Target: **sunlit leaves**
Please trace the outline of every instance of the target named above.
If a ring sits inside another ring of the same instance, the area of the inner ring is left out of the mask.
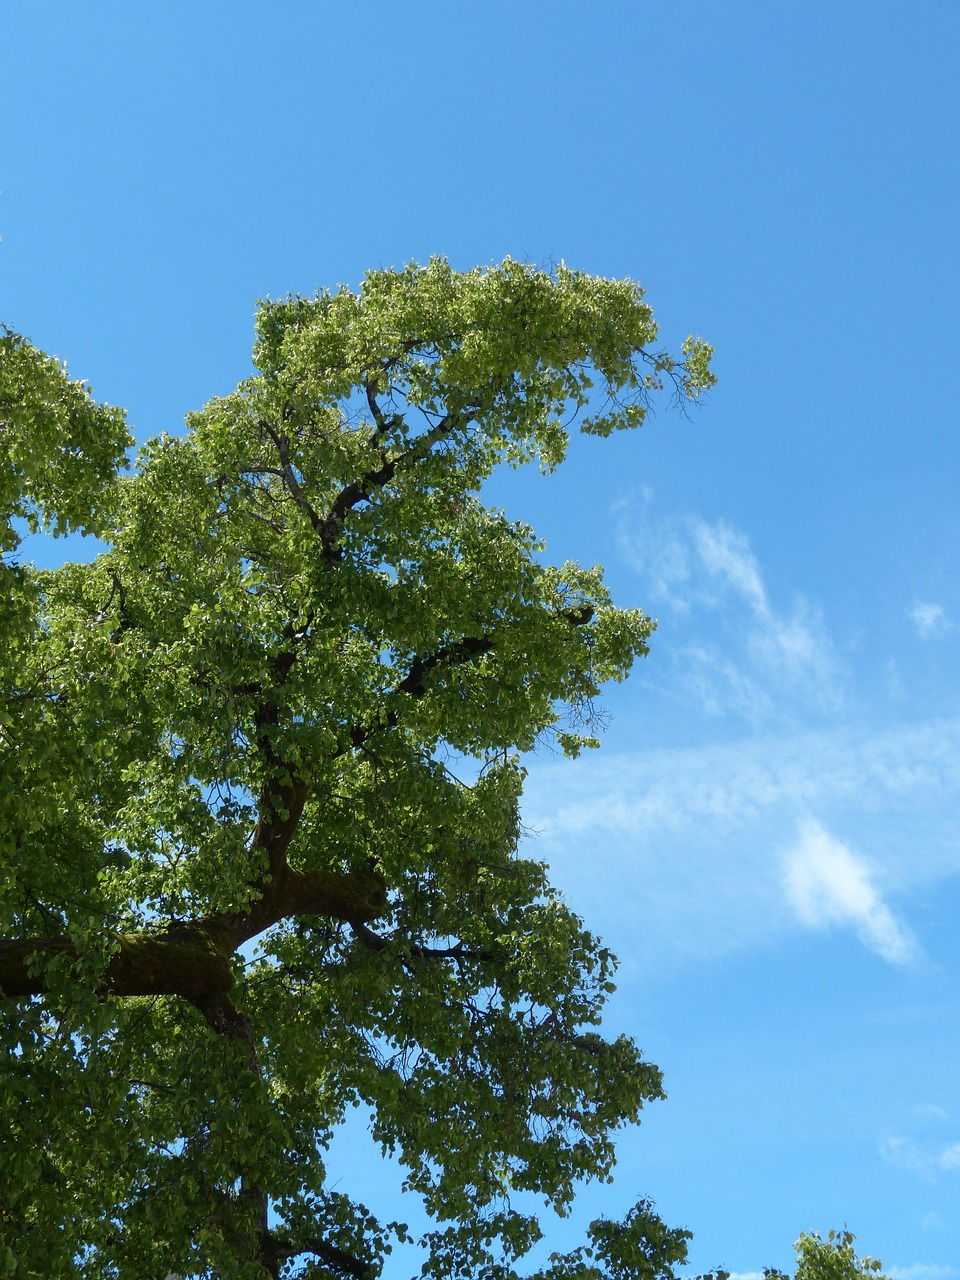
[[[77,528],[96,533],[102,527],[115,473],[131,440],[121,410],[95,403],[83,381],[70,380],[63,364],[39,351],[18,334],[0,329],[0,519],[4,522],[0,548],[8,551],[17,541],[8,522],[15,515],[26,519],[33,530],[43,525],[58,535]]]

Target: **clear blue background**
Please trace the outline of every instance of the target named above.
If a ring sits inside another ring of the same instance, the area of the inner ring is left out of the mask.
[[[694,1228],[693,1266],[724,1264],[743,1276],[789,1262],[799,1230],[849,1224],[900,1280],[960,1276],[960,948],[960,779],[957,354],[960,347],[957,137],[960,10],[954,3],[619,3],[277,3],[21,3],[5,6],[0,45],[5,127],[0,144],[0,316],[90,380],[98,397],[126,405],[139,436],[180,429],[185,411],[230,388],[248,369],[254,299],[358,281],[365,269],[443,254],[462,269],[511,256],[641,280],[670,347],[695,330],[717,345],[718,389],[688,423],[665,409],[637,436],[576,443],[568,467],[546,481],[529,472],[498,481],[492,499],[538,526],[553,556],[604,562],[620,602],[646,606],[661,622],[649,660],[605,702],[614,719],[603,752],[577,764],[532,761],[527,818],[567,895],[625,960],[609,1027],[629,1029],[666,1072],[670,1097],[627,1139],[616,1185],[588,1195],[583,1212],[619,1212],[640,1195],[652,1196],[668,1221]],[[344,1148],[344,1183],[388,1217],[397,1212],[387,1168],[365,1168]]]

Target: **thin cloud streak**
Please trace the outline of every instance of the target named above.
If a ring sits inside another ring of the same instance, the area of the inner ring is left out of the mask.
[[[904,1168],[922,1177],[932,1180],[939,1174],[960,1170],[960,1141],[934,1146],[920,1144],[908,1137],[892,1136],[883,1140],[880,1145],[880,1154],[887,1163]]]
[[[841,729],[778,737],[749,738],[705,747],[586,757],[576,762],[530,763],[523,818],[532,835],[528,852],[546,859],[575,909],[608,922],[604,930],[614,948],[650,966],[711,957],[773,942],[806,924],[785,884],[785,870],[810,830],[830,831],[837,848],[855,832],[856,855],[827,857],[812,882],[817,862],[799,863],[811,883],[809,911],[830,909],[872,949],[896,964],[919,958],[920,950],[888,904],[899,895],[960,871],[960,718],[871,733]],[[924,814],[924,839],[917,841],[917,814]],[[603,860],[591,855],[602,846]]]
[[[960,717],[874,733],[840,730],[742,739],[704,746],[581,758],[572,769],[566,762],[530,765],[533,827],[543,827],[548,840],[584,832],[601,832],[646,838],[708,819],[723,825],[743,823],[784,805],[799,811],[860,801],[865,809],[921,792],[933,798],[951,797],[960,801]]]
[[[687,523],[702,565],[714,579],[724,580],[747,601],[756,615],[767,620],[771,615],[766,593],[756,558],[750,550],[748,537],[721,519],[712,524],[698,518],[690,518]]]
[[[890,963],[901,965],[915,964],[920,958],[921,951],[911,934],[895,917],[876,889],[869,865],[846,846],[833,838],[815,821],[804,823],[798,843],[786,857],[785,886],[788,899],[800,922],[814,929],[849,926],[854,927],[864,944]]]
[[[704,620],[709,638],[682,639],[669,658],[671,688],[685,688],[688,697],[713,716],[731,713],[757,725],[771,722],[791,706],[808,711],[812,704],[824,709],[836,708],[840,703],[839,663],[818,611],[802,597],[796,597],[789,611],[774,606],[747,536],[723,519],[711,522],[694,515],[654,518],[646,501],[641,508],[622,503],[614,509],[621,555],[638,572],[645,601],[655,608],[666,607],[687,632]]]

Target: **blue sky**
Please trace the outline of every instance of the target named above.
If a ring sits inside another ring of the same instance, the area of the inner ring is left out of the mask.
[[[527,472],[498,479],[490,498],[538,527],[552,557],[604,563],[619,602],[644,607],[660,620],[649,659],[605,700],[612,720],[603,751],[575,763],[532,760],[525,819],[567,896],[624,960],[609,1027],[629,1030],[665,1071],[669,1096],[626,1141],[615,1186],[587,1195],[583,1212],[618,1211],[649,1195],[669,1222],[694,1228],[693,1267],[722,1263],[743,1276],[792,1261],[790,1243],[802,1229],[850,1226],[899,1280],[960,1277],[960,838],[960,515],[954,365],[960,343],[957,124],[960,9],[949,3],[760,3],[421,3],[152,5],[40,1],[5,12],[0,57],[7,125],[0,148],[0,317],[68,361],[102,398],[125,405],[140,436],[180,427],[185,411],[230,388],[248,369],[254,299],[360,280],[363,270],[443,253],[462,268],[511,256],[641,280],[670,346],[695,330],[716,345],[719,386],[690,422],[664,410],[638,435],[576,442],[569,465],[547,480]],[[387,1170],[356,1171],[390,1214]]]

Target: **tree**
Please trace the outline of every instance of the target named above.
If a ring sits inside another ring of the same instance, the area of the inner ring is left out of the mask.
[[[868,1256],[858,1259],[853,1246],[856,1237],[847,1228],[839,1231],[830,1231],[826,1239],[822,1239],[817,1233],[803,1233],[796,1243],[797,1265],[794,1280],[886,1280],[881,1274],[882,1264],[879,1260]],[[764,1275],[768,1280],[790,1280],[783,1273],[765,1268]]]
[[[505,1277],[541,1234],[535,1218],[511,1205],[511,1193],[533,1192],[564,1213],[580,1180],[610,1176],[614,1132],[662,1094],[660,1073],[625,1036],[609,1041],[596,1030],[615,960],[550,888],[543,866],[518,851],[522,755],[549,738],[571,756],[594,744],[595,697],[647,650],[650,619],[612,606],[598,569],[544,564],[533,530],[482,504],[479,489],[500,463],[560,464],[571,421],[595,436],[640,425],[657,390],[693,399],[713,383],[708,345],[689,338],[677,359],[657,349],[654,318],[636,284],[514,263],[459,274],[439,261],[367,275],[361,288],[260,304],[253,376],[187,419],[187,435],[150,440],[125,476],[126,429],[120,412],[97,405],[63,368],[9,332],[2,345],[0,491],[7,519],[2,570],[0,1044],[4,1098],[0,1113],[0,1274],[22,1276],[375,1277],[400,1224],[383,1224],[338,1186],[323,1157],[332,1132],[352,1105],[370,1112],[374,1139],[399,1158],[437,1225],[426,1237],[425,1275]],[[687,1232],[668,1229],[643,1202],[621,1223],[595,1222],[588,1246],[550,1261],[542,1277],[668,1277],[685,1255]],[[16,562],[15,517],[39,527],[97,532],[109,547],[92,562],[45,572]]]

